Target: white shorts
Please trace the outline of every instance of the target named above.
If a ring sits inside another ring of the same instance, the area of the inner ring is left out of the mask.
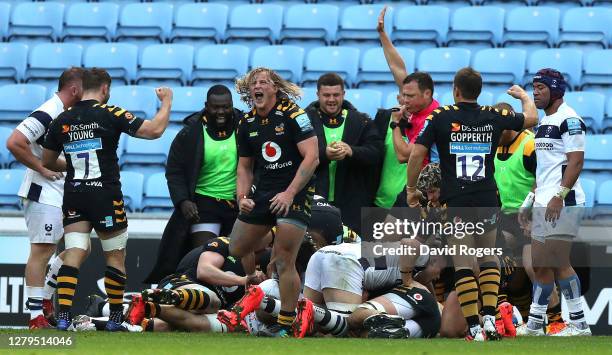
[[[305,275],[305,285],[311,289],[321,293],[323,289],[330,288],[342,290],[356,294],[361,296],[363,292],[364,272],[363,268],[359,262],[355,259],[339,255],[335,253],[318,251],[313,255],[309,261]]]
[[[580,225],[584,212],[584,204],[575,206],[567,206],[562,208],[559,219],[553,223],[545,221],[546,206],[535,203],[532,212],[532,226],[531,230],[532,238],[543,243],[547,239],[553,239],[570,240],[578,235]]]
[[[269,296],[278,299],[280,299],[280,293],[279,284],[278,280],[271,278],[273,279],[268,279],[260,283],[259,286],[263,291],[266,296]]]
[[[63,235],[63,223],[62,208],[40,203],[26,199],[24,199],[25,214],[25,219],[30,243],[40,243],[57,244]]]

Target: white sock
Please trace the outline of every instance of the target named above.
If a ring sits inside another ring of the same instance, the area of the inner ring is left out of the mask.
[[[566,299],[566,302],[568,309],[570,317],[570,323],[574,324],[578,329],[584,329],[588,328],[588,324],[586,322],[584,315],[581,298],[575,298],[571,299]]]
[[[216,314],[206,314],[205,316],[208,320],[210,324],[212,334],[213,333],[227,333],[228,331],[227,326],[219,321],[216,316]]]
[[[55,257],[50,267],[45,279],[44,290],[44,299],[50,300],[53,296],[57,287],[57,275],[60,268],[63,264],[63,260],[59,257]]]
[[[422,337],[422,329],[420,325],[414,321],[412,320],[406,320],[405,323],[404,329],[408,330],[410,338],[418,338]]]
[[[546,313],[548,306],[547,304],[541,305],[536,303],[532,303],[530,309],[527,325],[528,328],[535,330],[543,328],[546,317]]]
[[[40,315],[43,315],[43,308],[42,304],[43,300],[43,293],[44,295],[43,287],[26,286],[25,289],[26,305],[30,312],[30,319],[34,319]]]
[[[262,300],[260,304],[259,309],[264,311],[276,317],[278,316],[281,308],[281,304],[280,300],[274,298],[269,296],[265,296]]]

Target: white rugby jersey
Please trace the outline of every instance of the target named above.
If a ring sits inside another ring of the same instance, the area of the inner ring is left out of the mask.
[[[328,245],[318,250],[317,252],[322,253],[332,253],[343,257],[352,259],[356,261],[360,259],[361,255],[361,243],[342,243],[337,245]]]
[[[360,259],[360,262],[364,268],[364,289],[369,291],[387,289],[401,282],[402,279],[400,269],[400,256],[396,255],[387,255],[370,259],[372,258],[364,258]],[[421,255],[417,258],[413,272],[413,277],[421,271],[422,271],[429,261],[429,255]]]
[[[558,191],[568,162],[566,153],[585,150],[585,141],[586,127],[581,117],[570,107],[564,102],[556,113],[542,118],[535,137],[535,148],[537,160],[535,202],[535,206],[546,206],[550,200]],[[578,179],[564,200],[565,207],[585,203],[585,195]]]
[[[64,104],[56,94],[35,110],[15,128],[22,133],[30,141],[30,148],[34,156],[38,158],[42,158],[42,143],[46,134],[51,121],[64,111]],[[18,196],[44,204],[60,207],[62,207],[64,179],[53,181],[48,180],[39,173],[31,169],[27,168],[23,181],[18,192]]]

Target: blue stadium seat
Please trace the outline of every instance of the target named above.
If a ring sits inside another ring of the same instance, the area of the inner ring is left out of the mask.
[[[594,44],[605,49],[608,45],[612,31],[611,27],[612,19],[612,8],[590,8],[575,8],[567,10],[563,17],[561,27],[561,32],[558,43],[559,47],[574,44],[584,45],[589,44]]]
[[[440,47],[446,41],[450,20],[450,11],[448,7],[442,6],[406,6],[396,11],[392,35],[392,40],[397,43],[418,41],[431,42]]]
[[[138,117],[151,119],[154,116],[157,110],[158,101],[154,87],[142,86],[119,86],[115,87],[111,87],[111,94],[109,104],[112,105],[118,106],[129,111]]]
[[[46,89],[44,86],[35,84],[11,84],[9,85],[0,86],[0,97],[3,97],[0,101],[0,121],[20,122],[35,109],[46,101]]]
[[[313,49],[307,54],[305,64],[305,70],[303,74],[302,81],[304,83],[316,81],[322,74],[330,72],[335,72],[341,76],[345,81],[347,86],[351,87],[357,77],[359,62],[359,49],[353,47],[331,46],[329,47],[318,47]]]
[[[51,79],[57,82],[57,79],[65,69],[72,66],[81,67],[81,61],[83,49],[81,45],[74,43],[42,43],[33,47],[29,53],[29,67],[26,72],[25,78],[27,82],[34,79]]]
[[[392,92],[388,93],[384,103],[384,108],[389,108],[398,107],[399,105],[397,98],[398,93],[396,92]]]
[[[560,10],[552,7],[521,7],[515,8],[509,11],[506,17],[505,24],[506,28],[503,41],[504,46],[514,43],[544,43],[550,48],[556,43],[559,32],[560,14]]]
[[[366,113],[373,119],[378,109],[382,107],[382,94],[380,91],[371,89],[347,89],[345,95],[345,99],[352,103],[357,109],[358,111]]]
[[[417,62],[417,70],[427,72],[431,75],[434,82],[441,82],[452,83],[456,72],[461,68],[469,66],[471,53],[469,50],[460,48],[433,48],[422,51]]]
[[[296,39],[313,41],[318,40],[321,45],[328,45],[335,41],[339,20],[339,7],[327,4],[298,4],[286,8],[284,19],[284,25],[280,35],[281,41],[294,40]]]
[[[495,104],[496,103],[494,100],[494,96],[492,92],[482,90],[478,98],[478,103],[481,105],[488,105],[490,106]]]
[[[612,96],[609,96],[606,102],[606,109],[605,114],[606,116],[602,125],[603,127],[602,132],[605,133],[609,133],[610,130],[612,130]]]
[[[267,40],[272,45],[275,41],[279,39],[282,26],[283,16],[283,6],[275,4],[249,4],[236,6],[231,12],[229,22],[229,27],[227,31],[227,36],[228,44],[231,40],[240,39],[252,39]]]
[[[144,196],[142,204],[142,211],[155,211],[164,210],[169,211],[173,209],[172,201],[171,201],[166,179],[164,173],[157,173],[150,176],[147,180],[145,185]]]
[[[583,67],[582,88],[586,86],[612,86],[612,66],[609,64],[612,63],[612,49],[605,50],[593,50],[584,55]]]
[[[253,53],[251,61],[251,67],[267,67],[274,70],[284,78],[293,82],[299,83],[302,75],[304,63],[304,49],[298,46],[286,45],[277,45],[273,46],[263,46],[256,49]]]
[[[194,55],[194,49],[191,45],[183,44],[157,44],[155,45],[150,45],[144,48],[141,54],[140,67],[137,77],[136,83],[146,82],[151,80],[166,81],[177,81],[182,85],[186,85],[190,78],[193,69]]]
[[[581,91],[583,92],[569,92],[564,95],[564,99],[567,104],[575,110],[578,115],[582,117],[585,122],[588,131],[594,133],[602,130],[602,124],[604,117],[605,98],[601,93]]]
[[[0,38],[4,40],[8,35],[9,24],[10,20],[10,12],[11,4],[7,2],[0,2]]]
[[[226,4],[204,3],[188,3],[179,6],[176,11],[174,19],[175,25],[171,35],[172,42],[179,42],[183,40],[196,41],[202,43],[203,41],[220,43],[225,38],[225,34],[228,21],[229,8]]]
[[[491,47],[494,47],[502,41],[504,26],[504,16],[505,12],[503,8],[488,6],[480,7],[465,7],[457,9],[452,16],[451,21],[451,28],[447,36],[448,44],[458,44],[466,42],[471,43],[485,43]]]
[[[169,149],[172,142],[178,132],[177,130],[170,129],[166,129],[161,138],[150,140],[141,139],[129,136],[126,140],[124,153],[121,158],[121,166],[122,168],[127,165],[158,165],[165,166]]]
[[[138,61],[138,46],[127,43],[101,43],[99,44],[93,44],[87,47],[84,54],[83,65],[86,67],[98,67],[106,69],[114,80],[122,80],[125,84],[129,84],[136,76]]]
[[[580,177],[579,181],[582,188],[585,194],[585,207],[590,209],[595,205],[596,189],[596,183],[594,180]],[[588,217],[591,215],[589,209],[586,217]]]
[[[591,171],[583,169],[583,170],[580,175],[580,179],[582,182],[582,179],[587,179],[595,181],[596,188],[601,185],[604,181],[608,180],[612,180],[612,172],[608,171]]]
[[[7,148],[6,143],[8,139],[12,133],[13,129],[6,127],[0,127],[0,142],[4,142],[0,146],[0,167],[9,167],[11,163],[15,161],[15,159]]]
[[[170,3],[129,3],[122,7],[119,18],[119,23],[116,34],[118,40],[148,39],[163,43],[170,34],[173,20],[173,5]]]
[[[302,107],[300,108],[305,108],[313,102],[318,100],[316,87],[306,87],[302,88],[302,94],[301,99],[297,101],[298,106]]]
[[[577,87],[581,84],[582,70],[582,50],[571,48],[551,49],[542,49],[534,51],[529,57],[527,63],[527,73],[524,81],[526,85],[531,85],[532,80],[537,71],[543,68],[554,68],[563,74],[570,87]]]
[[[16,40],[24,37],[44,39],[54,41],[58,39],[62,32],[63,19],[64,13],[64,4],[55,2],[23,2],[14,5],[11,20],[11,25],[9,29],[9,40]]]
[[[446,91],[440,98],[439,103],[441,106],[450,105],[454,105],[454,101],[453,92],[451,91]]]
[[[596,196],[597,204],[592,212],[594,218],[602,217],[609,218],[612,214],[612,179],[604,182],[598,186]]]
[[[372,48],[365,51],[362,56],[361,59],[360,69],[357,80],[357,84],[368,82],[381,82],[394,83],[394,80],[384,56],[383,49],[379,47],[380,48]],[[397,50],[404,61],[408,73],[414,72],[415,66],[415,52],[411,49],[403,47],[397,47]]]
[[[10,209],[17,210],[21,208],[21,198],[17,194],[25,174],[25,169],[0,169],[0,209]]]
[[[609,171],[612,163],[612,135],[590,135],[586,134],[585,153],[585,157],[583,169],[592,171],[597,170]]]
[[[27,65],[28,51],[28,46],[22,43],[0,43],[0,80],[5,81],[19,82],[24,78]]]
[[[144,175],[140,173],[131,171],[121,171],[120,173],[121,189],[124,196],[124,200],[125,206],[129,211],[134,212],[140,210],[142,205],[142,201],[144,189]]]
[[[181,122],[187,116],[195,112],[203,110],[206,99],[206,96],[208,89],[207,87],[173,87],[173,100],[170,120],[174,122]]]
[[[68,7],[65,18],[65,23],[63,35],[63,41],[70,39],[75,39],[82,41],[93,37],[108,42],[114,37],[117,26],[119,14],[119,5],[112,3],[75,3]]]
[[[245,74],[248,68],[249,58],[249,48],[241,45],[209,45],[201,47],[196,53],[195,60],[195,68],[192,74],[192,83],[207,81],[216,81],[218,80],[233,81],[235,77]]]
[[[232,100],[233,102],[234,108],[238,109],[244,112],[246,112],[250,111],[250,109],[247,104],[243,101],[241,100],[241,96],[233,89],[231,89]]]
[[[360,5],[347,7],[343,12],[340,18],[340,24],[337,35],[337,44],[340,45],[358,45],[365,44],[362,42],[367,42],[371,45],[378,46],[379,42],[379,36],[376,29],[378,16],[385,5],[380,4],[374,5]],[[385,24],[386,30],[389,35],[392,35],[392,21],[394,12],[392,7],[388,7],[387,12],[389,19]]]
[[[482,75],[483,83],[508,84],[521,84],[525,73],[526,59],[526,51],[514,48],[495,48],[493,49],[484,49],[477,52],[472,59],[472,65],[475,70],[480,71]]]

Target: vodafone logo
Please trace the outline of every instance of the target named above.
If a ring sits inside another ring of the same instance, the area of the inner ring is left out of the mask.
[[[281,149],[279,145],[273,142],[269,141],[266,142],[262,144],[262,155],[265,160],[269,162],[273,162],[277,161],[280,157],[282,152],[281,153]]]

